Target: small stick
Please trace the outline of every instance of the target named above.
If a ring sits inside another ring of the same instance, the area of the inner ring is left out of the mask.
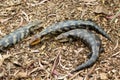
[[[118,42],[119,44],[118,40],[117,38],[116,45],[113,50],[115,50],[118,46],[119,45]]]
[[[89,76],[91,75],[94,70],[96,66],[96,64],[95,64],[88,73],[85,77],[84,80],[89,80]]]
[[[54,62],[54,64],[52,68],[51,73],[52,74],[58,75],[58,72],[55,70],[60,61],[60,52],[59,52]]]
[[[120,52],[119,50],[118,52],[117,52],[110,57],[113,57],[119,54]]]
[[[120,8],[119,11],[115,14],[110,22],[111,24],[115,19],[116,17],[120,16]]]
[[[80,71],[78,72],[72,76],[69,80],[73,80],[73,78],[74,78],[82,72]],[[73,74],[70,73],[69,75],[71,76]]]

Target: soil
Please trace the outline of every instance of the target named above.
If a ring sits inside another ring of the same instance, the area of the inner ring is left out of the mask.
[[[23,26],[28,23],[35,20],[40,20],[43,22],[39,25],[40,29],[36,30],[31,34],[29,36],[22,40],[18,43],[12,46],[5,49],[5,52],[1,52],[0,59],[0,80],[60,80],[58,79],[65,80],[69,80],[67,79],[76,80],[120,80],[120,1],[118,0],[64,0],[1,0],[0,3],[0,38],[14,31],[18,28]],[[69,74],[70,71],[74,69],[79,65],[83,63],[88,60],[87,55],[89,52],[89,50],[86,45],[84,45],[81,41],[77,40],[72,42],[60,43],[51,38],[33,47],[29,47],[29,43],[35,34],[37,34],[43,29],[50,26],[51,25],[58,22],[68,20],[81,20],[79,19],[86,20],[91,19],[94,21],[104,29],[110,36],[114,43],[111,42],[99,34],[95,33],[99,36],[102,41],[102,45],[104,48],[104,52],[100,54],[100,56],[98,60],[95,64],[95,65],[89,68],[85,69],[73,74]],[[52,73],[54,63],[56,66],[54,71]],[[55,64],[55,60],[60,60]]]

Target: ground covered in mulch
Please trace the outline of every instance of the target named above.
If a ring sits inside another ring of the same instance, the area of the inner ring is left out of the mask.
[[[21,41],[15,45],[5,49],[6,51],[7,52],[2,52],[0,56],[0,80],[14,80],[18,79],[23,80],[55,80],[59,79],[68,80],[68,79],[77,80],[120,80],[120,1],[118,0],[64,0],[12,0],[1,0],[0,3],[0,38],[1,38],[7,34],[24,25],[31,21],[37,20],[41,20],[42,22],[40,26],[41,26],[41,28],[35,31],[26,38]],[[81,19],[85,19],[83,20],[91,19],[95,21],[99,25],[111,36],[111,39],[115,42],[113,43],[112,43],[102,36],[98,34],[97,35],[101,38],[102,42],[102,46],[103,46],[105,50],[104,52],[100,54],[100,56],[98,60],[93,67],[86,69],[82,70],[79,72],[73,74],[69,74],[69,72],[75,68],[80,64],[81,64],[89,59],[87,59],[87,54],[90,50],[80,41],[68,42],[64,43],[60,43],[52,39],[47,40],[42,43],[30,48],[29,46],[28,46],[31,39],[35,34],[37,34],[43,29],[57,22],[67,20],[79,20]],[[54,65],[56,65],[55,69],[53,72]],[[56,64],[55,63],[56,60]]]

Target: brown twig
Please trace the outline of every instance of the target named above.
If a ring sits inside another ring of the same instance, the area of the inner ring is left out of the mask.
[[[120,52],[119,50],[118,52],[117,52],[110,57],[113,57],[119,54]]]
[[[24,18],[20,17],[21,20],[18,26],[18,27],[23,25],[23,19]]]
[[[89,77],[94,70],[96,66],[96,64],[95,64],[85,77],[84,80],[89,80]],[[81,71],[78,72],[69,79],[70,80],[71,80],[81,73]]]
[[[52,74],[58,75],[58,72],[55,70],[60,61],[60,51],[57,55],[57,56],[55,60],[52,68],[51,73]]]
[[[28,23],[29,21],[29,19],[28,14],[23,11],[22,10],[22,14],[25,15],[26,18],[25,18]]]
[[[117,38],[116,44],[113,50],[114,50],[118,47],[118,43],[119,43]]]
[[[46,2],[47,1],[49,0],[42,0],[41,2],[34,4],[27,4],[33,6],[37,6],[42,4]]]
[[[119,11],[115,14],[110,22],[111,24],[115,19],[116,17],[120,16],[120,8]]]
[[[88,73],[85,77],[84,80],[89,80],[89,76],[91,75],[94,70],[96,66],[96,64],[95,64]]]
[[[11,17],[4,19],[0,19],[0,22],[3,23],[13,18]]]
[[[75,77],[81,73],[81,71],[78,72],[72,76],[69,80],[73,80]],[[71,76],[73,74],[68,74]]]

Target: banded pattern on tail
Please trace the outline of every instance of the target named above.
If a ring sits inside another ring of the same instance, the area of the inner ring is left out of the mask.
[[[31,22],[24,26],[19,28],[11,33],[7,35],[0,39],[0,47],[1,49],[9,46],[15,44],[27,36],[28,36],[29,33],[33,31],[35,30],[33,29],[37,29],[38,25],[42,22],[36,20],[32,22]]]
[[[84,42],[86,42],[89,46],[92,53],[92,55],[90,59],[81,65],[80,65],[74,70],[70,72],[72,73],[78,71],[91,66],[94,64],[99,56],[99,54],[101,46],[101,39],[100,41],[99,37],[96,36],[96,35],[89,31],[84,29],[76,29],[63,33],[56,37],[56,40],[59,40],[65,38],[71,37],[80,39]]]
[[[70,30],[77,29],[85,29],[86,28],[94,30],[99,33],[103,35],[105,37],[111,41],[112,41],[109,36],[102,28],[92,21],[88,20],[84,21],[86,20],[69,20],[65,21],[59,22],[55,24],[53,24],[53,25],[48,27],[42,31],[38,34],[36,35],[31,39],[30,46],[32,46],[39,43],[41,40],[41,38],[47,35],[54,35],[62,33]]]

